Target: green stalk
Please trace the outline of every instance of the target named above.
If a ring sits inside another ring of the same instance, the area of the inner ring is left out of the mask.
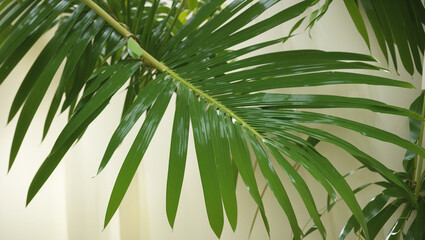
[[[418,154],[417,156],[418,158],[417,162],[414,163],[414,167],[416,167],[417,173],[414,168],[413,176],[414,178],[416,174],[416,179],[415,194],[416,198],[419,198],[420,189],[421,185],[421,179],[423,164],[423,157]],[[419,134],[418,145],[420,147],[422,147],[423,141],[424,125],[424,121],[422,121],[421,123],[420,136]],[[425,115],[425,98],[424,96],[422,112],[422,117],[424,117]]]
[[[117,21],[112,17],[105,11],[99,6],[91,0],[80,0],[84,3],[101,17],[111,26],[119,32],[119,33],[127,38],[131,37],[132,36],[131,32],[130,32],[125,28]]]
[[[242,119],[238,116],[232,111],[217,100],[207,94],[200,89],[196,87],[192,84],[181,77],[176,73],[161,62],[152,56],[139,45],[139,46],[142,51],[140,55],[145,61],[156,68],[162,72],[166,72],[176,80],[207,100],[212,104],[216,105],[219,108],[237,121],[259,138],[264,140],[264,137]],[[133,34],[125,28],[117,21],[113,18],[99,6],[91,0],[80,0],[85,4],[94,11],[122,35],[128,39],[132,38]],[[137,41],[133,37],[133,40]]]

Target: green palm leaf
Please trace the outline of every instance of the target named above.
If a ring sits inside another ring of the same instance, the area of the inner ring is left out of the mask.
[[[102,171],[108,163],[114,152],[121,143],[125,137],[132,128],[136,122],[140,117],[153,103],[163,92],[167,86],[171,84],[169,78],[163,79],[158,79],[152,82],[147,86],[146,86],[133,103],[128,110],[128,113],[124,116],[111,139],[109,144],[106,150],[99,168],[98,172]],[[163,78],[166,76],[160,76]]]
[[[23,0],[22,5],[10,0],[0,3],[0,70],[0,84],[41,35],[58,23],[58,30],[29,70],[14,100],[9,118],[19,115],[11,152],[9,168],[13,164],[26,133],[51,82],[61,63],[65,60],[65,67],[47,116],[44,131],[45,136],[57,111],[69,110],[70,119],[57,139],[50,153],[36,174],[29,189],[27,203],[31,201],[60,162],[73,143],[79,139],[92,121],[99,115],[119,89],[125,86],[127,92],[122,118],[107,147],[98,172],[106,167],[114,152],[144,112],[146,117],[121,168],[114,186],[106,212],[105,228],[115,214],[146,151],[173,94],[177,95],[168,171],[166,207],[169,224],[174,226],[185,170],[190,122],[192,128],[208,219],[214,233],[220,238],[224,222],[224,211],[233,230],[237,227],[237,210],[235,173],[239,175],[260,210],[268,234],[269,224],[254,172],[253,160],[258,162],[261,171],[289,220],[295,239],[303,238],[291,200],[271,163],[275,158],[301,196],[306,208],[324,240],[326,233],[308,185],[285,158],[290,158],[305,168],[335,200],[337,191],[349,208],[366,238],[374,237],[375,232],[369,233],[370,223],[355,198],[355,193],[330,161],[317,151],[311,143],[311,139],[330,142],[351,154],[372,171],[379,173],[414,205],[415,200],[405,183],[378,161],[344,140],[322,130],[309,127],[303,123],[319,123],[344,127],[374,138],[390,142],[425,157],[425,150],[391,133],[346,119],[310,112],[293,110],[293,108],[355,108],[409,117],[422,121],[422,117],[415,112],[369,99],[307,94],[285,94],[267,93],[262,91],[292,87],[323,86],[334,84],[367,84],[411,88],[411,84],[382,77],[345,72],[352,69],[375,71],[383,70],[374,65],[375,59],[361,54],[312,50],[283,51],[246,57],[250,53],[281,42],[284,38],[248,45],[242,49],[238,45],[303,14],[318,1],[311,0],[303,1],[258,21],[260,15],[274,6],[278,0],[236,0],[223,7],[224,1],[189,1],[186,5],[174,0],[170,5],[158,0],[121,1],[109,0],[100,6],[89,0],[82,1],[90,7],[71,1],[42,0],[38,1]],[[359,14],[352,9],[351,13],[361,26]],[[185,21],[184,11],[192,12],[191,17]],[[326,4],[315,18],[322,16],[327,8]],[[255,152],[252,157],[249,151],[250,147]],[[346,1],[352,8],[354,1]]]
[[[221,115],[217,115],[216,109],[210,106],[209,111],[209,124],[211,128],[212,142],[216,164],[221,194],[222,194],[223,203],[228,219],[233,231],[235,231],[237,223],[237,216],[236,187],[232,170],[232,165],[227,134],[226,126],[224,117]]]
[[[189,93],[187,89],[182,87],[178,87],[177,90],[176,109],[174,119],[173,130],[170,151],[169,168],[167,182],[166,207],[168,220],[171,227],[173,227],[177,211],[184,175],[186,162],[190,119],[189,112]],[[236,207],[231,209],[235,212]],[[223,191],[223,198],[226,195]],[[226,208],[226,202],[224,199],[225,206]]]
[[[223,226],[223,211],[218,178],[215,164],[214,151],[210,144],[212,136],[211,135],[211,129],[209,125],[207,110],[205,107],[205,103],[203,99],[199,102],[192,92],[189,92],[189,99],[190,113],[195,145],[202,185],[209,222],[215,233],[219,238],[221,234]]]
[[[37,172],[30,186],[27,198],[27,204],[29,203],[42,186],[61,160],[70,147],[84,131],[87,127],[100,113],[99,109],[104,108],[107,104],[114,93],[116,93],[133,73],[140,67],[140,63],[134,62],[127,65],[123,65],[106,83],[102,85],[97,92],[85,105],[81,110],[75,113],[70,120],[57,139],[47,159],[46,160]]]
[[[105,219],[105,228],[116,211],[122,200],[124,195],[127,190],[134,175],[150,142],[171,98],[171,96],[175,88],[175,83],[170,83],[164,91],[163,95],[160,95],[153,105],[136,137],[132,146],[123,164],[119,173],[112,192],[108,206]]]
[[[425,6],[421,0],[414,0],[410,1],[398,0],[385,1],[381,0],[344,0],[347,9],[358,31],[364,40],[370,50],[369,34],[364,23],[368,21],[378,42],[379,47],[387,62],[389,62],[388,50],[389,51],[396,71],[398,67],[397,52],[400,57],[401,62],[408,73],[413,75],[415,68],[417,72],[422,73],[422,57],[425,47],[425,32],[424,28],[425,22]],[[314,17],[310,21],[310,26],[320,19],[327,10],[331,4],[333,0],[328,0],[321,5],[318,0],[316,4],[320,6],[321,15]],[[360,14],[363,9],[364,15]]]
[[[302,197],[307,209],[319,231],[321,232],[322,238],[326,238],[325,230],[323,224],[320,219],[317,209],[310,191],[307,186],[305,182],[297,172],[294,168],[279,152],[278,148],[274,148],[272,145],[268,145],[271,152],[278,162],[295,186]],[[279,180],[278,180],[277,176],[274,176],[274,181],[268,180],[269,185],[273,192],[275,192],[277,199],[283,199],[277,194],[277,190],[278,191],[274,185],[281,185]],[[266,158],[260,159],[259,157],[259,165],[261,169],[266,169],[267,165],[271,166],[270,162],[266,165],[264,162]],[[283,202],[279,204],[281,204],[282,208],[291,204]],[[268,173],[263,172],[264,176]],[[254,144],[259,144],[257,143],[253,141]],[[298,232],[301,229],[297,229]],[[284,199],[288,197],[284,197]],[[283,186],[280,187],[283,188]],[[290,218],[291,223],[292,222]]]

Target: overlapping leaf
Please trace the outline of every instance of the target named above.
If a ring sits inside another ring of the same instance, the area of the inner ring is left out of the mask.
[[[252,44],[240,49],[240,44],[297,17],[318,1],[310,0],[300,2],[259,21],[260,15],[275,5],[278,0],[235,0],[223,8],[223,1],[192,1],[186,6],[174,0],[170,7],[159,0],[121,1],[109,0],[101,6],[115,18],[124,23],[134,34],[128,41],[114,32],[92,11],[71,1],[46,0],[37,2],[23,1],[22,5],[10,2],[0,5],[0,21],[0,43],[0,68],[5,70],[0,79],[4,79],[30,47],[50,27],[61,13],[69,11],[70,15],[63,14],[56,34],[39,56],[24,80],[12,107],[10,119],[22,108],[12,147],[11,166],[34,115],[60,64],[66,59],[65,69],[48,113],[45,129],[46,133],[63,97],[62,110],[69,109],[71,117],[53,147],[51,152],[35,176],[29,190],[27,202],[32,200],[74,142],[78,140],[88,126],[102,111],[117,91],[127,83],[127,93],[122,119],[107,147],[99,168],[99,172],[105,167],[120,144],[142,114],[146,113],[146,118],[127,155],[116,180],[107,209],[105,227],[115,214],[146,151],[173,94],[177,94],[168,173],[166,210],[170,226],[174,225],[184,176],[190,124],[192,128],[208,219],[214,233],[220,238],[223,227],[225,213],[233,231],[237,225],[237,212],[235,171],[239,175],[260,211],[266,230],[270,232],[267,216],[254,173],[253,161],[258,161],[262,173],[289,220],[295,239],[301,239],[303,234],[298,224],[296,211],[291,204],[291,199],[272,164],[274,158],[302,196],[306,208],[324,240],[326,233],[309,186],[286,159],[294,160],[307,170],[335,200],[337,191],[353,213],[353,217],[366,238],[371,238],[377,233],[372,230],[367,211],[362,211],[349,185],[328,159],[318,152],[306,138],[329,142],[347,151],[369,169],[383,175],[410,204],[416,201],[405,183],[378,161],[343,139],[322,130],[309,127],[304,123],[319,123],[340,126],[408,149],[414,153],[425,156],[425,150],[391,133],[346,119],[305,111],[294,111],[293,108],[354,108],[410,117],[422,121],[421,116],[411,111],[369,99],[322,95],[264,93],[265,90],[336,84],[369,84],[411,88],[411,84],[382,77],[349,73],[344,70],[382,70],[373,64],[374,58],[362,54],[308,50],[284,51],[245,57],[248,53],[279,43],[282,39]],[[165,74],[152,66],[133,59],[143,58],[144,51],[149,52],[168,66]],[[192,11],[192,15],[186,23],[179,16],[186,10]],[[393,207],[381,214],[378,218],[383,218],[393,211]],[[350,11],[358,19],[358,12]],[[354,7],[354,1],[345,1]],[[251,147],[255,155],[250,156]],[[326,9],[316,15],[321,16]]]
[[[345,5],[359,33],[365,41],[370,50],[370,43],[369,36],[371,33],[367,31],[366,26],[367,21],[371,26],[373,33],[377,40],[379,47],[387,62],[389,62],[389,53],[396,71],[398,68],[398,54],[403,65],[407,72],[412,75],[416,69],[417,72],[422,73],[422,69],[423,55],[425,47],[425,32],[424,28],[425,22],[425,6],[422,0],[410,0],[412,1],[396,0],[387,1],[379,0],[344,0]],[[323,16],[331,4],[333,0],[327,0],[322,4],[320,0],[315,3],[320,6],[318,11],[320,14],[311,18],[309,26],[311,26]]]

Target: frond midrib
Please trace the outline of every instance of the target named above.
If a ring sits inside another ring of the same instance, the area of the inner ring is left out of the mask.
[[[174,71],[167,67],[165,70],[165,72],[185,86],[194,92],[195,92],[205,99],[210,102],[210,103],[215,105],[225,113],[234,119],[260,139],[265,140],[264,136],[259,133],[255,128],[250,125],[243,119],[222,103],[221,102],[205,92],[198,88],[188,81],[181,77],[176,73]]]
[[[128,30],[123,27],[120,23],[113,18],[106,12],[94,2],[91,0],[80,0],[84,3],[101,17],[112,27],[128,40],[132,40],[136,42],[141,51],[141,54],[138,59],[142,58],[160,71],[168,74],[172,77],[191,90],[197,93],[202,97],[209,101],[210,103],[215,105],[225,113],[234,119],[260,139],[265,140],[264,136],[263,136],[234,112],[219,101],[193,85],[193,84],[181,77],[171,69],[163,63],[159,61],[151,55],[144,49],[138,44],[136,40],[132,38],[133,34]]]

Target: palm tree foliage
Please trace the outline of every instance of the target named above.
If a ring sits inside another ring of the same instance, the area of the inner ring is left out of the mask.
[[[387,239],[423,239],[425,236],[425,231],[423,227],[425,212],[425,201],[424,197],[425,189],[425,174],[421,171],[420,167],[416,168],[418,164],[417,160],[420,156],[408,150],[405,155],[403,162],[404,172],[396,172],[393,174],[408,185],[417,198],[416,204],[409,203],[404,195],[395,190],[394,185],[385,181],[374,182],[367,185],[375,184],[383,188],[383,191],[374,196],[370,201],[363,209],[366,220],[370,230],[371,237],[375,237],[385,224],[391,224],[392,228],[387,234]],[[423,123],[414,119],[410,119],[410,139],[412,143],[416,143],[422,146],[423,130]],[[350,232],[354,230],[359,235],[363,235],[358,224],[352,216],[347,222],[340,234],[340,239],[345,239]],[[411,110],[420,113],[424,112],[423,107],[424,94],[423,93],[411,104]],[[399,216],[392,222],[390,220],[394,214]],[[333,208],[328,206],[327,212]],[[408,224],[410,221],[410,227]]]
[[[178,1],[142,0],[134,1],[100,0],[96,3],[132,34],[121,36],[97,14],[80,1],[36,0],[11,1],[3,0],[0,4],[0,84],[45,31],[57,26],[54,36],[39,55],[24,78],[11,107],[9,119],[18,118],[10,155],[9,168],[13,165],[25,135],[37,110],[61,63],[66,62],[60,81],[46,117],[44,132],[45,136],[57,112],[69,111],[69,120],[33,180],[28,191],[27,204],[32,200],[69,149],[83,134],[92,121],[100,114],[120,88],[126,86],[126,96],[121,121],[111,138],[99,167],[99,173],[106,167],[113,154],[138,119],[146,112],[146,117],[122,165],[111,195],[105,218],[105,226],[109,223],[123,198],[173,94],[177,96],[170,152],[166,206],[169,223],[173,227],[184,175],[190,124],[193,132],[199,168],[209,222],[216,235],[220,236],[224,222],[224,211],[233,230],[237,226],[236,175],[240,177],[258,206],[266,228],[269,233],[268,222],[254,174],[253,157],[276,198],[289,220],[295,239],[300,239],[303,235],[289,197],[272,164],[274,158],[297,189],[316,227],[325,239],[326,233],[313,197],[307,184],[290,163],[289,158],[304,167],[324,188],[334,200],[339,196],[344,200],[366,237],[370,236],[365,216],[349,185],[329,160],[316,150],[310,139],[328,142],[344,149],[370,170],[381,174],[407,202],[417,207],[417,202],[408,185],[378,161],[345,140],[323,130],[311,127],[308,122],[340,126],[405,148],[424,157],[425,150],[413,143],[383,130],[347,119],[312,112],[302,109],[335,108],[355,108],[410,117],[419,121],[424,119],[415,112],[369,99],[327,95],[270,93],[266,90],[311,86],[324,86],[334,84],[367,84],[411,88],[409,83],[366,74],[350,73],[344,70],[361,70],[378,71],[382,69],[373,65],[374,58],[361,54],[312,50],[281,51],[246,57],[249,53],[283,42],[284,38],[250,44],[244,47],[237,46],[281,24],[305,14],[307,9],[318,4],[313,0],[306,0],[284,9],[265,19],[258,20],[260,15],[275,5],[279,0],[236,0],[224,6],[224,0],[196,1]],[[162,63],[153,64],[151,55]],[[249,149],[253,150],[254,156],[250,156]]]
[[[424,28],[425,20],[425,7],[421,0],[413,0],[409,1],[401,0],[392,0],[388,1],[380,0],[344,0],[345,5],[358,31],[367,45],[371,50],[369,34],[365,22],[367,22],[371,25],[373,33],[376,38],[380,49],[387,63],[390,55],[394,66],[398,70],[397,51],[404,68],[409,74],[413,75],[415,70],[422,75],[422,61],[425,50],[425,32]],[[309,27],[311,26],[325,14],[333,0],[326,0],[323,4],[317,3],[318,9],[311,14]]]
[[[415,70],[422,75],[423,54],[425,50],[425,6],[421,0],[404,1],[400,0],[383,1],[379,0],[343,0],[358,31],[370,50],[370,41],[365,22],[369,23],[377,40],[379,47],[388,63],[390,55],[396,72],[399,67],[397,53],[404,67],[409,74],[413,75]],[[421,239],[425,238],[425,232],[423,228],[425,212],[425,201],[423,197],[425,188],[425,175],[422,171],[422,157],[408,150],[403,160],[404,172],[398,172],[394,173],[397,177],[408,185],[417,198],[416,204],[407,202],[404,195],[394,191],[394,185],[388,182],[381,182],[373,183],[385,189],[378,194],[364,207],[363,211],[370,230],[371,237],[375,237],[385,224],[393,224],[392,229],[387,233],[387,239]],[[423,141],[423,123],[410,118],[410,141],[421,146]],[[355,234],[362,235],[361,228],[352,216],[346,224],[340,235],[340,239],[345,239],[350,231],[354,230]],[[324,2],[311,16],[309,26],[322,17],[328,9],[333,0]],[[424,99],[423,92],[411,105],[411,110],[423,115],[425,111],[423,107]],[[394,223],[389,222],[391,216],[396,215],[396,210],[400,211]],[[330,211],[334,203],[329,203],[324,213]],[[305,233],[310,233],[316,229],[314,227]],[[407,222],[411,222],[409,227]]]

